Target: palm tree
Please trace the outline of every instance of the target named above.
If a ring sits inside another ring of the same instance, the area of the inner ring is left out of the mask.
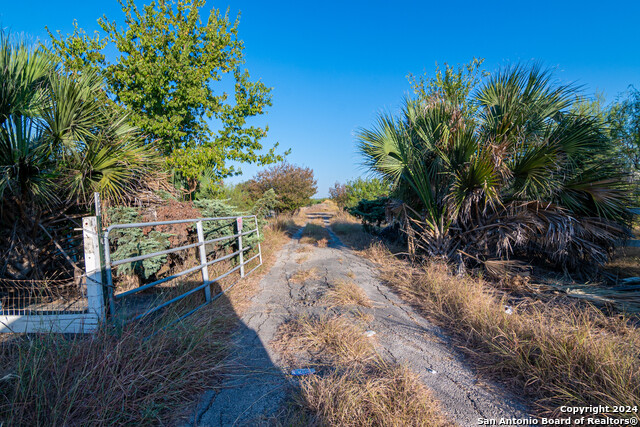
[[[108,106],[105,100],[102,80],[93,72],[67,73],[42,49],[29,47],[25,42],[15,42],[0,32],[0,215],[1,233],[13,229],[3,241],[13,253],[4,252],[4,258],[15,257],[17,246],[6,242],[20,234],[22,239],[39,234],[43,219],[70,208],[89,204],[95,191],[108,200],[121,199],[141,183],[157,163],[155,152],[143,142],[137,129],[129,125],[126,115]],[[34,241],[23,246],[39,247]],[[27,251],[18,258],[33,255]],[[0,276],[7,266],[0,267]]]
[[[95,190],[107,198],[119,198],[142,178],[152,165],[155,156],[152,150],[143,143],[136,128],[130,127],[126,116],[106,106],[102,94],[102,81],[95,73],[88,70],[81,73],[67,73],[60,69],[43,50],[30,48],[23,42],[13,43],[4,34],[0,34],[0,198],[3,202],[12,201],[21,206],[25,204],[42,206],[65,202],[85,203]]]
[[[616,240],[623,237],[627,219],[628,189],[626,177],[611,155],[612,144],[598,119],[570,113],[576,91],[574,87],[552,84],[552,74],[535,66],[528,68],[518,66],[503,70],[480,85],[468,103],[473,104],[475,113],[471,115],[462,112],[459,104],[437,96],[405,101],[402,119],[383,114],[373,129],[360,131],[357,136],[359,149],[368,167],[392,183],[396,194],[404,203],[410,236],[415,234],[417,249],[431,256],[439,256],[460,261],[473,260],[491,266],[494,260],[507,260],[514,255],[542,259],[564,267],[571,267],[583,262],[605,263]]]

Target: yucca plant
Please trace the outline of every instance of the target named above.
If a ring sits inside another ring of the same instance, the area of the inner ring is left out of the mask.
[[[570,113],[576,92],[575,87],[553,84],[551,73],[536,66],[528,67],[516,66],[501,71],[481,83],[466,102],[473,105],[474,115],[462,110],[459,101],[454,102],[435,93],[430,96],[405,101],[402,118],[382,115],[373,129],[358,131],[358,145],[368,167],[393,183],[396,196],[402,199],[411,242],[415,243],[417,251],[463,262],[471,260],[495,267],[495,260],[507,260],[515,256],[538,258],[565,267],[574,267],[583,262],[602,264],[607,260],[615,242],[624,236],[628,201],[627,179],[615,158],[611,158],[613,142],[607,138],[602,122],[592,117]]]

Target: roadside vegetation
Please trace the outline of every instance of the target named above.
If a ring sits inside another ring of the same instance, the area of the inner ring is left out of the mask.
[[[615,405],[634,405],[640,400],[640,336],[635,315],[617,311],[605,311],[582,300],[553,292],[542,295],[534,291],[535,278],[518,276],[501,281],[483,278],[481,273],[472,271],[459,275],[452,271],[451,265],[437,259],[420,262],[408,256],[405,244],[398,244],[365,231],[357,219],[344,213],[335,217],[331,226],[344,244],[376,263],[380,271],[380,278],[423,315],[452,333],[455,342],[483,374],[500,381],[515,392],[531,399],[540,415],[559,415],[558,408],[563,405],[584,406],[610,402]],[[634,412],[625,416],[638,417]]]
[[[317,426],[328,425],[361,426],[453,426],[442,413],[438,403],[416,375],[405,368],[396,364],[385,362],[376,352],[371,339],[364,334],[365,330],[356,320],[338,315],[326,317],[315,317],[301,316],[282,325],[277,340],[273,344],[281,353],[289,366],[311,365],[322,371],[320,375],[305,376],[301,379],[298,391],[291,397],[280,416],[274,423],[280,425],[304,425]]]
[[[162,313],[151,321],[130,323],[118,330],[107,325],[93,336],[49,334],[3,337],[0,345],[0,420],[8,425],[24,426],[43,425],[165,425],[189,417],[188,404],[197,400],[202,392],[216,387],[230,364],[236,362],[228,358],[231,334],[238,325],[238,318],[248,306],[261,278],[274,263],[277,252],[288,239],[285,228],[280,223],[274,222],[263,228],[266,238],[262,245],[264,266],[236,285],[228,293],[194,315],[175,323],[184,310],[192,308],[198,303],[192,299]],[[228,286],[236,279],[226,278],[217,283],[222,287]]]
[[[539,414],[558,416],[559,406],[636,405],[640,399],[640,335],[636,308],[640,300],[633,284],[626,285],[619,279],[636,275],[635,248],[615,249],[631,232],[629,209],[637,201],[637,127],[637,92],[633,87],[609,107],[581,95],[573,86],[556,84],[551,73],[538,67],[514,66],[490,75],[481,70],[482,61],[476,60],[466,66],[435,71],[435,77],[412,78],[416,97],[406,100],[401,116],[381,115],[376,126],[358,132],[358,144],[365,165],[389,186],[388,197],[365,197],[333,217],[331,227],[346,245],[378,264],[381,279],[425,316],[452,333],[455,342],[487,377],[497,378],[514,391],[533,400]],[[335,201],[344,200],[344,193],[334,190],[345,187],[337,184],[332,193]],[[637,412],[621,415],[638,418]]]

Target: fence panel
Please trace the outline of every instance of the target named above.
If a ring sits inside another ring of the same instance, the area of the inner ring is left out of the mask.
[[[38,280],[12,281],[4,280],[8,296],[3,299],[0,305],[0,333],[25,333],[44,332],[67,333],[90,333],[97,329],[105,314],[101,274],[102,270],[99,249],[100,238],[96,217],[87,217],[83,219],[84,257],[86,274],[79,276],[71,282],[67,280]],[[14,296],[10,294],[18,294],[20,298]]]
[[[237,271],[239,274],[238,280],[245,276],[245,266],[255,261],[257,264],[247,274],[251,273],[262,264],[262,259],[257,218],[253,215],[234,217],[204,218],[111,225],[104,231],[103,240],[105,264],[106,288],[108,293],[110,317],[116,322],[125,322],[142,319],[191,296],[195,299],[202,297],[202,303],[179,318],[184,318],[218,298],[234,285],[237,281],[223,289],[220,282]],[[191,238],[179,246],[120,259],[114,259],[114,243],[111,238],[115,232],[135,228],[149,231],[159,227],[174,226],[178,224],[189,226],[196,232],[184,231]],[[156,280],[141,282],[130,289],[126,289],[125,274],[117,274],[119,268],[135,266],[158,257],[180,256],[193,250],[193,256],[180,263],[180,267],[167,270],[163,277],[152,277]],[[215,235],[214,231],[228,229],[235,226],[235,232],[219,235]],[[255,228],[243,231],[243,220],[254,224]],[[252,237],[259,242],[255,244],[243,244],[243,237],[247,239]],[[188,278],[195,275],[200,277],[194,282],[189,282]],[[210,267],[216,269],[213,280],[210,277]],[[212,289],[214,285],[220,289],[213,295]],[[244,257],[249,252],[257,252],[254,256]],[[207,231],[216,237],[208,238]]]

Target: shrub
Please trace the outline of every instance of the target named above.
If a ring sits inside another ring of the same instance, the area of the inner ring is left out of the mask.
[[[349,213],[361,219],[364,227],[365,231],[372,231],[374,225],[379,227],[384,222],[386,217],[385,213],[385,209],[389,199],[388,197],[381,197],[374,200],[360,200],[355,207],[348,209]]]
[[[114,243],[115,249],[112,253],[112,260],[118,260],[143,255],[168,249],[170,245],[169,238],[171,234],[153,230],[145,234],[141,228],[130,228],[126,229],[116,229],[111,234]],[[117,270],[117,275],[129,275],[133,274],[145,280],[157,273],[167,261],[167,256],[163,255],[121,265]],[[116,224],[120,224],[140,222],[139,214],[136,209],[128,207],[118,207],[107,210],[112,223]]]
[[[629,200],[628,178],[612,153],[613,143],[599,119],[571,112],[575,91],[572,87],[554,85],[551,74],[535,67],[513,67],[502,71],[481,84],[473,98],[460,97],[434,91],[424,98],[406,101],[402,117],[381,116],[376,127],[358,133],[359,148],[369,168],[394,183],[394,196],[406,203],[408,216],[414,221],[419,246],[426,256],[444,257],[460,262],[464,256],[467,261],[506,259],[515,256],[531,259],[541,259],[559,266],[573,268],[604,263],[619,239],[623,238]],[[476,106],[469,110],[465,105]]]
[[[278,197],[277,211],[294,211],[308,204],[311,197],[317,192],[317,183],[314,178],[313,171],[309,168],[305,168],[289,164],[285,162],[269,168],[257,174],[255,178],[247,184],[249,192],[256,196],[261,197],[264,193],[270,189],[274,190]]]
[[[341,184],[337,182],[334,185],[329,191],[331,199],[335,201],[339,207],[346,209],[355,207],[361,200],[370,200],[389,195],[390,190],[390,186],[382,180],[378,178],[370,178],[368,179],[359,178],[349,181],[345,184]]]

